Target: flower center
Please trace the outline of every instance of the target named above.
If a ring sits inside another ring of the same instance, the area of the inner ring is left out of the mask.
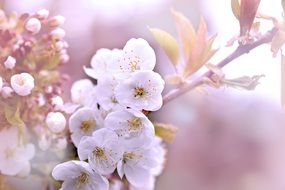
[[[123,159],[123,163],[125,163],[129,160],[138,158],[143,157],[141,155],[136,152],[126,152],[125,154],[124,152]]]
[[[141,127],[142,123],[141,119],[136,117],[133,118],[127,121],[129,126],[131,130],[137,130]]]
[[[141,87],[135,87],[134,92],[134,97],[141,97],[145,95],[146,93],[145,89]]]
[[[82,130],[86,132],[87,131],[93,126],[91,125],[93,125],[97,122],[93,119],[89,119],[91,120],[86,120],[81,123],[80,128]]]
[[[88,182],[89,176],[87,173],[83,172],[81,172],[79,176],[78,175],[77,179],[79,183],[80,184],[84,184]]]
[[[111,97],[111,99],[112,103],[117,104],[118,102],[114,95]]]
[[[93,154],[97,157],[103,157],[105,154],[104,149],[98,147],[97,146],[93,152]]]

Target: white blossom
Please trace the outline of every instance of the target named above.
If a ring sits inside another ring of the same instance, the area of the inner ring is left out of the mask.
[[[81,138],[84,136],[91,136],[93,132],[97,129],[99,129],[100,125],[97,118],[95,113],[94,110],[91,109],[86,107],[82,107],[84,108],[81,108],[72,114],[69,120],[69,127],[71,134],[71,138],[75,146],[77,147],[79,143]]]
[[[160,141],[154,140],[152,145],[148,147],[140,148],[133,146],[132,141],[125,145],[125,151],[123,155],[123,159],[118,162],[117,170],[120,177],[126,176],[126,179],[130,182],[132,186],[137,187],[134,189],[151,189],[154,185],[154,178],[161,170],[164,160],[164,156],[165,152],[161,146]]]
[[[80,160],[84,160],[88,159],[90,165],[94,170],[100,174],[105,175],[111,174],[115,169],[118,162],[122,157],[123,150],[122,149],[121,144],[118,137],[116,133],[106,128],[102,128],[94,132],[92,136],[83,137],[80,142],[78,148],[78,153]]]
[[[155,111],[159,109],[162,105],[162,96],[161,94],[163,90],[165,84],[163,80],[159,74],[152,71],[137,71],[132,74],[130,78],[122,81],[118,86],[116,90],[116,98],[120,104],[124,105],[124,106],[139,110],[143,110],[142,109],[150,111]]]
[[[52,172],[52,176],[57,180],[64,181],[62,185],[61,190],[108,190],[109,188],[109,184],[108,180],[104,177],[100,175],[95,172],[90,168],[89,164],[83,161],[70,161],[63,163],[59,164],[54,168]]]
[[[118,84],[118,81],[112,76],[106,76],[101,78],[98,81],[97,90],[98,94],[97,96],[97,100],[99,104],[104,110],[109,111],[120,107],[120,106],[115,96],[115,90]]]
[[[49,112],[46,117],[45,123],[46,121],[47,126],[51,131],[55,133],[59,133],[63,131],[65,128],[66,124],[66,120],[64,116],[61,112]]]
[[[5,60],[4,65],[6,69],[13,69],[14,68],[16,63],[16,59],[13,57],[11,56],[7,56],[9,57]]]
[[[71,96],[72,102],[78,104],[82,105],[86,104],[86,95],[90,93],[90,91],[94,88],[94,84],[88,79],[82,79],[74,82],[71,88]]]
[[[153,140],[155,135],[154,128],[153,124],[151,122],[142,112],[134,110],[128,109],[120,110],[122,109],[109,113],[107,116],[104,123],[105,127],[115,131],[118,135],[119,137],[123,137],[126,140],[131,140],[133,144],[137,144],[138,147],[142,147],[143,145],[147,145],[151,143]]]
[[[117,64],[118,60],[121,58],[122,54],[122,50],[116,49],[111,50],[103,48],[98,50],[91,60],[91,68],[84,67],[84,70],[87,75],[95,79],[98,79],[102,77],[103,76],[110,74],[115,74],[115,71],[111,69],[112,65]]]
[[[131,73],[137,70],[153,70],[155,66],[156,60],[156,58],[154,50],[150,46],[146,40],[140,38],[136,39],[132,38],[126,44],[123,49],[123,54],[116,64],[110,64],[109,66],[110,70],[115,70],[113,71],[117,73],[126,74]]]
[[[6,99],[7,98],[13,97],[12,96],[12,95],[14,91],[11,87],[7,86],[4,86],[1,91],[1,93],[2,97]]]
[[[16,74],[12,76],[10,80],[11,86],[16,93],[21,96],[25,96],[29,95],[34,87],[34,80],[33,76],[28,73],[22,73],[20,74]]]
[[[12,176],[21,174],[26,173],[30,170],[30,165],[29,161],[34,157],[35,151],[34,145],[29,143],[30,144],[21,144],[19,141],[19,136],[18,131],[16,127],[8,127],[10,128],[5,128],[0,131],[0,137],[1,141],[0,146],[0,172],[3,174]]]
[[[40,20],[39,20],[36,18],[31,18],[26,22],[25,27],[25,29],[30,32],[34,34],[38,33],[39,32],[41,28],[41,24]]]

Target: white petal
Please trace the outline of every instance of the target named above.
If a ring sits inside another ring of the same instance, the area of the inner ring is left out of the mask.
[[[61,180],[61,181],[75,178],[79,175],[82,170],[82,168],[88,167],[88,163],[81,161],[69,161],[67,162],[66,162],[59,164],[53,169],[52,174],[53,178],[54,178],[57,180]]]
[[[141,187],[145,185],[145,184],[149,184],[151,180],[152,175],[151,174],[149,170],[143,168],[137,167],[131,167],[127,165],[126,164],[124,169],[127,180],[133,185],[137,187]]]
[[[93,152],[96,146],[101,146],[99,145],[98,145],[96,140],[94,137],[90,137],[86,136],[87,137],[82,137],[78,146],[78,150],[77,148],[79,159],[81,160],[85,160],[87,159],[89,154]]]

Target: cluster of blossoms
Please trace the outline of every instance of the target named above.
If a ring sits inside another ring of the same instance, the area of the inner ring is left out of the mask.
[[[156,61],[155,52],[144,39],[130,39],[126,44],[123,49],[100,49],[93,57],[91,61],[91,68],[84,68],[87,75],[97,80],[97,85],[95,85],[88,79],[83,79],[75,82],[72,87],[71,92],[72,100],[74,104],[65,108],[67,112],[72,112],[69,122],[69,127],[72,141],[77,148],[78,155],[80,161],[74,160],[59,164],[54,169],[52,174],[55,179],[64,181],[61,190],[83,189],[87,190],[96,189],[100,190],[117,189],[121,189],[119,186],[127,183],[130,189],[140,189],[142,190],[153,189],[156,175],[159,175],[163,167],[165,151],[163,147],[162,140],[155,136],[154,126],[147,116],[146,113],[160,109],[162,105],[162,92],[164,88],[164,82],[160,75],[153,71]]]
[[[59,16],[49,17],[49,11],[44,9],[32,14],[27,13],[19,15],[16,13],[6,14],[0,8],[0,104],[1,108],[0,115],[1,120],[0,133],[1,138],[0,155],[0,170],[1,174],[10,175],[28,175],[31,168],[29,161],[35,156],[36,146],[33,144],[38,144],[39,150],[47,150],[48,146],[47,136],[54,142],[54,148],[64,149],[67,143],[64,134],[65,122],[60,121],[61,126],[54,120],[59,117],[54,117],[54,114],[60,115],[65,120],[62,109],[63,105],[61,83],[66,80],[66,76],[59,73],[57,66],[68,62],[69,58],[67,51],[68,44],[64,41],[65,31],[59,27],[64,23],[64,17]]]

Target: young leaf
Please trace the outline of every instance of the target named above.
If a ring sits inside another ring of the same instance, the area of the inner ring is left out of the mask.
[[[232,11],[237,20],[239,20],[240,12],[240,5],[239,0],[231,0],[231,5]]]
[[[169,124],[156,123],[154,124],[155,130],[156,137],[157,136],[161,138],[167,142],[170,143],[172,142],[176,134],[178,129],[174,126]]]
[[[185,62],[189,60],[190,53],[193,48],[193,43],[194,45],[196,36],[195,31],[192,25],[188,19],[182,14],[174,10],[171,10],[172,15],[174,19],[178,33],[179,36],[182,44],[183,54],[184,52],[184,58]]]
[[[179,47],[177,42],[173,36],[166,32],[160,29],[154,28],[149,28],[150,32],[151,32],[155,39],[163,49],[173,64],[174,65],[176,65],[179,57]]]
[[[257,10],[260,3],[260,0],[241,0],[240,9],[239,21],[240,23],[240,36],[245,36],[250,30],[253,23],[254,19],[256,15]]]

